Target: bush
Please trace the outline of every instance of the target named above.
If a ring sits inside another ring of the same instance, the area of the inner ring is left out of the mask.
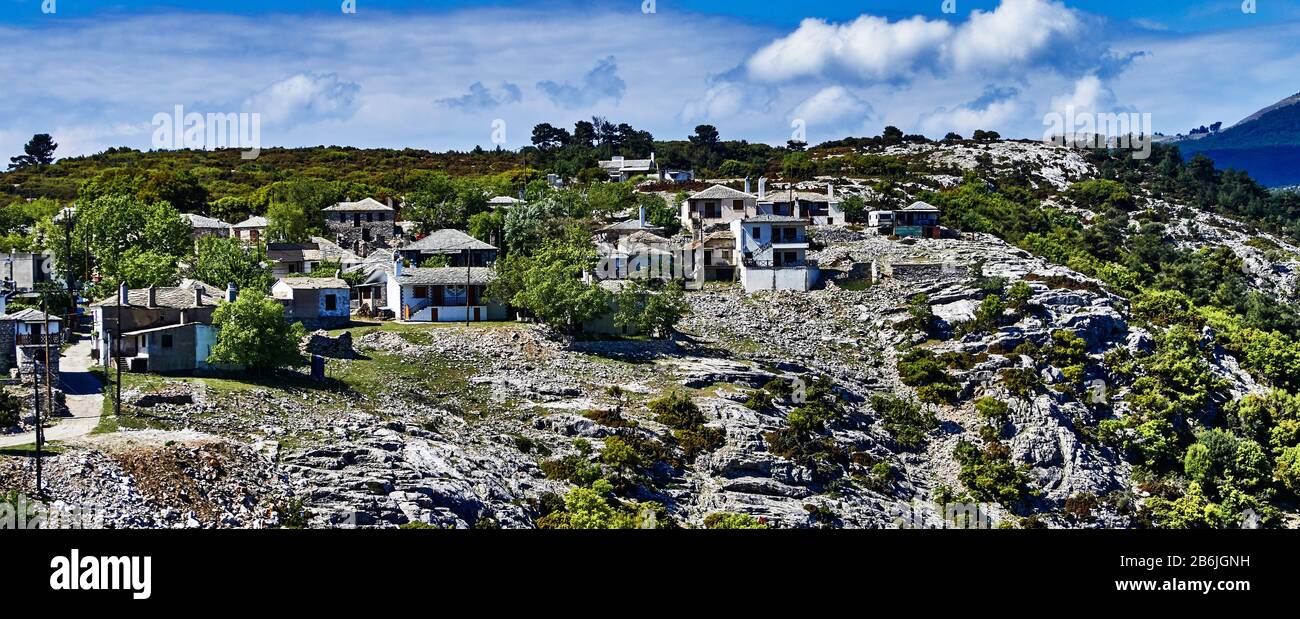
[[[750,515],[722,512],[715,512],[707,516],[704,520],[704,526],[708,529],[730,529],[745,530],[768,529],[767,525]]]
[[[760,389],[752,392],[745,404],[746,407],[759,412],[767,411],[774,408],[774,404],[772,395],[764,389]]]
[[[1300,446],[1284,449],[1277,458],[1274,476],[1281,485],[1294,494],[1300,497]]]
[[[584,411],[583,416],[603,426],[614,428],[619,428],[636,427],[636,422],[628,420],[622,416],[618,410],[597,410]]]
[[[934,414],[923,410],[919,404],[905,400],[889,394],[879,393],[871,396],[871,406],[882,418],[886,431],[901,445],[909,449],[915,449],[924,445],[928,434],[939,427],[938,421]]]
[[[1008,421],[1009,417],[1007,404],[995,398],[989,397],[983,397],[975,401],[975,409],[978,416],[988,424],[996,427],[1000,427]]]
[[[1001,377],[1004,384],[1012,394],[1024,398],[1032,397],[1041,385],[1041,379],[1038,373],[1032,368],[1019,367],[1006,369],[1001,372]]]
[[[674,430],[674,437],[683,450],[688,460],[693,460],[699,455],[713,451],[723,446],[725,442],[725,431],[719,428],[701,426],[695,429],[681,430]]]
[[[637,469],[642,463],[638,453],[626,442],[618,436],[611,436],[605,440],[605,445],[601,455],[602,462],[616,469],[630,471]]]
[[[20,420],[23,403],[21,399],[15,396],[6,390],[0,389],[0,428],[5,428],[18,425]]]
[[[676,429],[691,429],[704,424],[705,420],[703,414],[694,403],[688,394],[681,390],[674,390],[659,398],[650,402],[646,405],[656,416],[656,421]]]
[[[917,387],[918,396],[923,402],[939,404],[953,402],[960,390],[960,384],[948,373],[947,368],[932,352],[921,348],[916,348],[907,352],[898,362],[898,370],[901,382],[906,385]]]
[[[1029,478],[1026,472],[1027,466],[1018,467],[1011,461],[1009,451],[999,443],[994,443],[982,449],[963,439],[954,450],[954,457],[962,465],[958,478],[977,500],[995,501],[1009,507],[1022,505],[1035,494],[1029,487]]]

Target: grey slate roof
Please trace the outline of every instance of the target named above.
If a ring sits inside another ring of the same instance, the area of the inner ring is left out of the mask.
[[[487,203],[494,206],[506,206],[525,203],[524,201],[510,196],[499,196],[491,198]]]
[[[752,217],[748,217],[742,220],[746,223],[807,223],[807,219],[794,216],[764,214]]]
[[[922,201],[918,201],[901,210],[908,212],[940,212],[939,208]]]
[[[353,252],[344,248],[329,240],[322,237],[313,236],[310,239],[313,244],[317,245],[320,255],[323,260],[336,260],[345,265],[361,263],[363,259]]]
[[[747,193],[721,185],[715,185],[709,188],[690,196],[689,200],[718,199],[740,199],[755,198],[754,195]]]
[[[193,280],[186,280],[176,287],[159,287],[155,289],[155,307],[159,307],[175,309],[186,309],[195,307],[195,287],[204,289],[202,307],[214,307],[224,300],[226,289]],[[128,305],[135,307],[148,307],[148,288],[139,288],[128,290]],[[118,295],[114,294],[93,304],[92,307],[111,307],[116,305]]]
[[[417,251],[427,253],[453,253],[466,250],[494,250],[498,248],[479,240],[461,231],[452,229],[440,229],[421,239],[399,249],[399,251]]]
[[[652,225],[648,221],[643,228],[639,219],[631,219],[619,222],[602,228],[601,231],[606,231],[610,232],[619,231],[646,231],[663,230],[662,227]]]
[[[180,215],[194,228],[207,229],[228,229],[232,225],[218,219],[211,218],[197,214],[188,213]]]
[[[340,278],[320,277],[290,277],[283,278],[277,283],[283,283],[293,289],[299,290],[349,289],[349,285],[346,281]]]
[[[395,209],[368,197],[362,200],[354,202],[341,202],[323,209],[324,211],[331,212],[391,212]]]
[[[404,268],[398,280],[401,285],[464,285],[468,278],[470,285],[486,285],[495,277],[492,268],[482,267],[473,267],[468,269],[459,267],[440,267],[438,268]]]
[[[243,221],[233,225],[233,228],[241,229],[252,228],[264,228],[268,226],[268,221],[265,217],[259,216],[253,216]]]
[[[27,308],[8,314],[0,315],[0,320],[9,320],[19,322],[44,322],[47,316],[45,313],[33,308]],[[50,322],[61,322],[61,318],[54,315],[48,315]]]

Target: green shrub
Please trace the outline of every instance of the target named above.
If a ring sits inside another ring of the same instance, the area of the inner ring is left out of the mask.
[[[882,418],[886,431],[902,446],[909,449],[916,449],[924,444],[929,433],[938,428],[939,424],[933,413],[923,410],[919,404],[902,399],[891,394],[880,393],[871,395],[871,406]]]
[[[683,450],[688,460],[693,460],[699,455],[713,451],[723,446],[725,442],[725,431],[721,429],[707,426],[701,426],[695,429],[683,430],[674,430],[673,435],[679,445]]]
[[[760,389],[752,392],[745,404],[746,407],[759,412],[768,411],[774,408],[773,396],[766,389]]]
[[[1294,494],[1300,497],[1300,446],[1284,449],[1277,458],[1274,476],[1282,486]]]
[[[655,400],[649,402],[647,406],[656,416],[656,421],[676,429],[690,429],[705,424],[705,419],[703,414],[687,393],[682,390],[674,390]]]
[[[1041,378],[1034,368],[1017,367],[1005,369],[1001,373],[1001,377],[1004,384],[1012,394],[1024,398],[1032,397],[1041,386]]]
[[[20,420],[23,403],[21,399],[15,396],[6,390],[0,389],[0,428],[5,428],[18,425]]]
[[[623,417],[620,411],[616,410],[606,410],[594,409],[583,412],[583,416],[603,426],[614,428],[621,428],[636,427],[637,424],[633,421],[628,420]]]
[[[1035,493],[1029,488],[1028,466],[1017,467],[1011,460],[1009,452],[1004,445],[995,442],[988,444],[983,450],[967,440],[961,440],[954,451],[954,456],[961,466],[958,478],[977,500],[995,501],[1009,507],[1023,506]]]
[[[902,383],[917,388],[918,396],[923,402],[939,404],[953,402],[960,391],[960,384],[947,372],[947,366],[940,361],[932,351],[916,348],[907,352],[898,362],[898,372]]]
[[[724,512],[715,512],[707,516],[704,520],[704,526],[708,529],[728,529],[747,530],[768,529],[769,527],[764,523],[749,515]]]
[[[978,416],[986,423],[999,428],[1009,420],[1009,409],[1006,403],[991,397],[983,397],[975,401],[975,409]]]
[[[601,455],[602,462],[616,469],[630,471],[637,469],[641,464],[639,454],[626,442],[618,436],[611,436],[605,440],[605,445]]]

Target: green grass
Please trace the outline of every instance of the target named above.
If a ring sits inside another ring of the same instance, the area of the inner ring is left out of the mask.
[[[0,456],[15,457],[26,457],[31,458],[36,456],[36,448],[35,443],[29,443],[27,444],[0,448]],[[63,452],[62,446],[57,442],[48,442],[43,446],[42,457],[57,455]]]
[[[869,289],[874,285],[872,281],[868,279],[861,279],[857,280],[847,280],[843,282],[836,282],[836,284],[839,288],[850,291],[861,291]]]
[[[470,384],[469,379],[475,372],[474,364],[433,357],[417,359],[380,351],[366,351],[367,359],[331,362],[328,373],[354,391],[364,396],[372,402],[378,402],[395,396],[425,404],[441,406],[457,403],[462,412],[486,412],[488,387]]]

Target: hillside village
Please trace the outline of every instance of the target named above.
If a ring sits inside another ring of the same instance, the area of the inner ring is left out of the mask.
[[[544,528],[1035,527],[1294,527],[1300,480],[1300,323],[1295,310],[1300,249],[1272,215],[1293,202],[1159,149],[1154,162],[1033,142],[887,135],[788,151],[773,165],[726,159],[697,168],[678,156],[614,151],[575,172],[556,145],[550,166],[462,176],[429,175],[418,191],[361,193],[365,184],[277,184],[263,195],[192,198],[195,180],[112,167],[83,182],[76,201],[58,205],[4,255],[6,313],[0,316],[0,366],[9,373],[0,420],[0,491],[33,492],[35,424],[44,425],[43,486],[50,505],[98,507],[108,527],[350,527]]]

